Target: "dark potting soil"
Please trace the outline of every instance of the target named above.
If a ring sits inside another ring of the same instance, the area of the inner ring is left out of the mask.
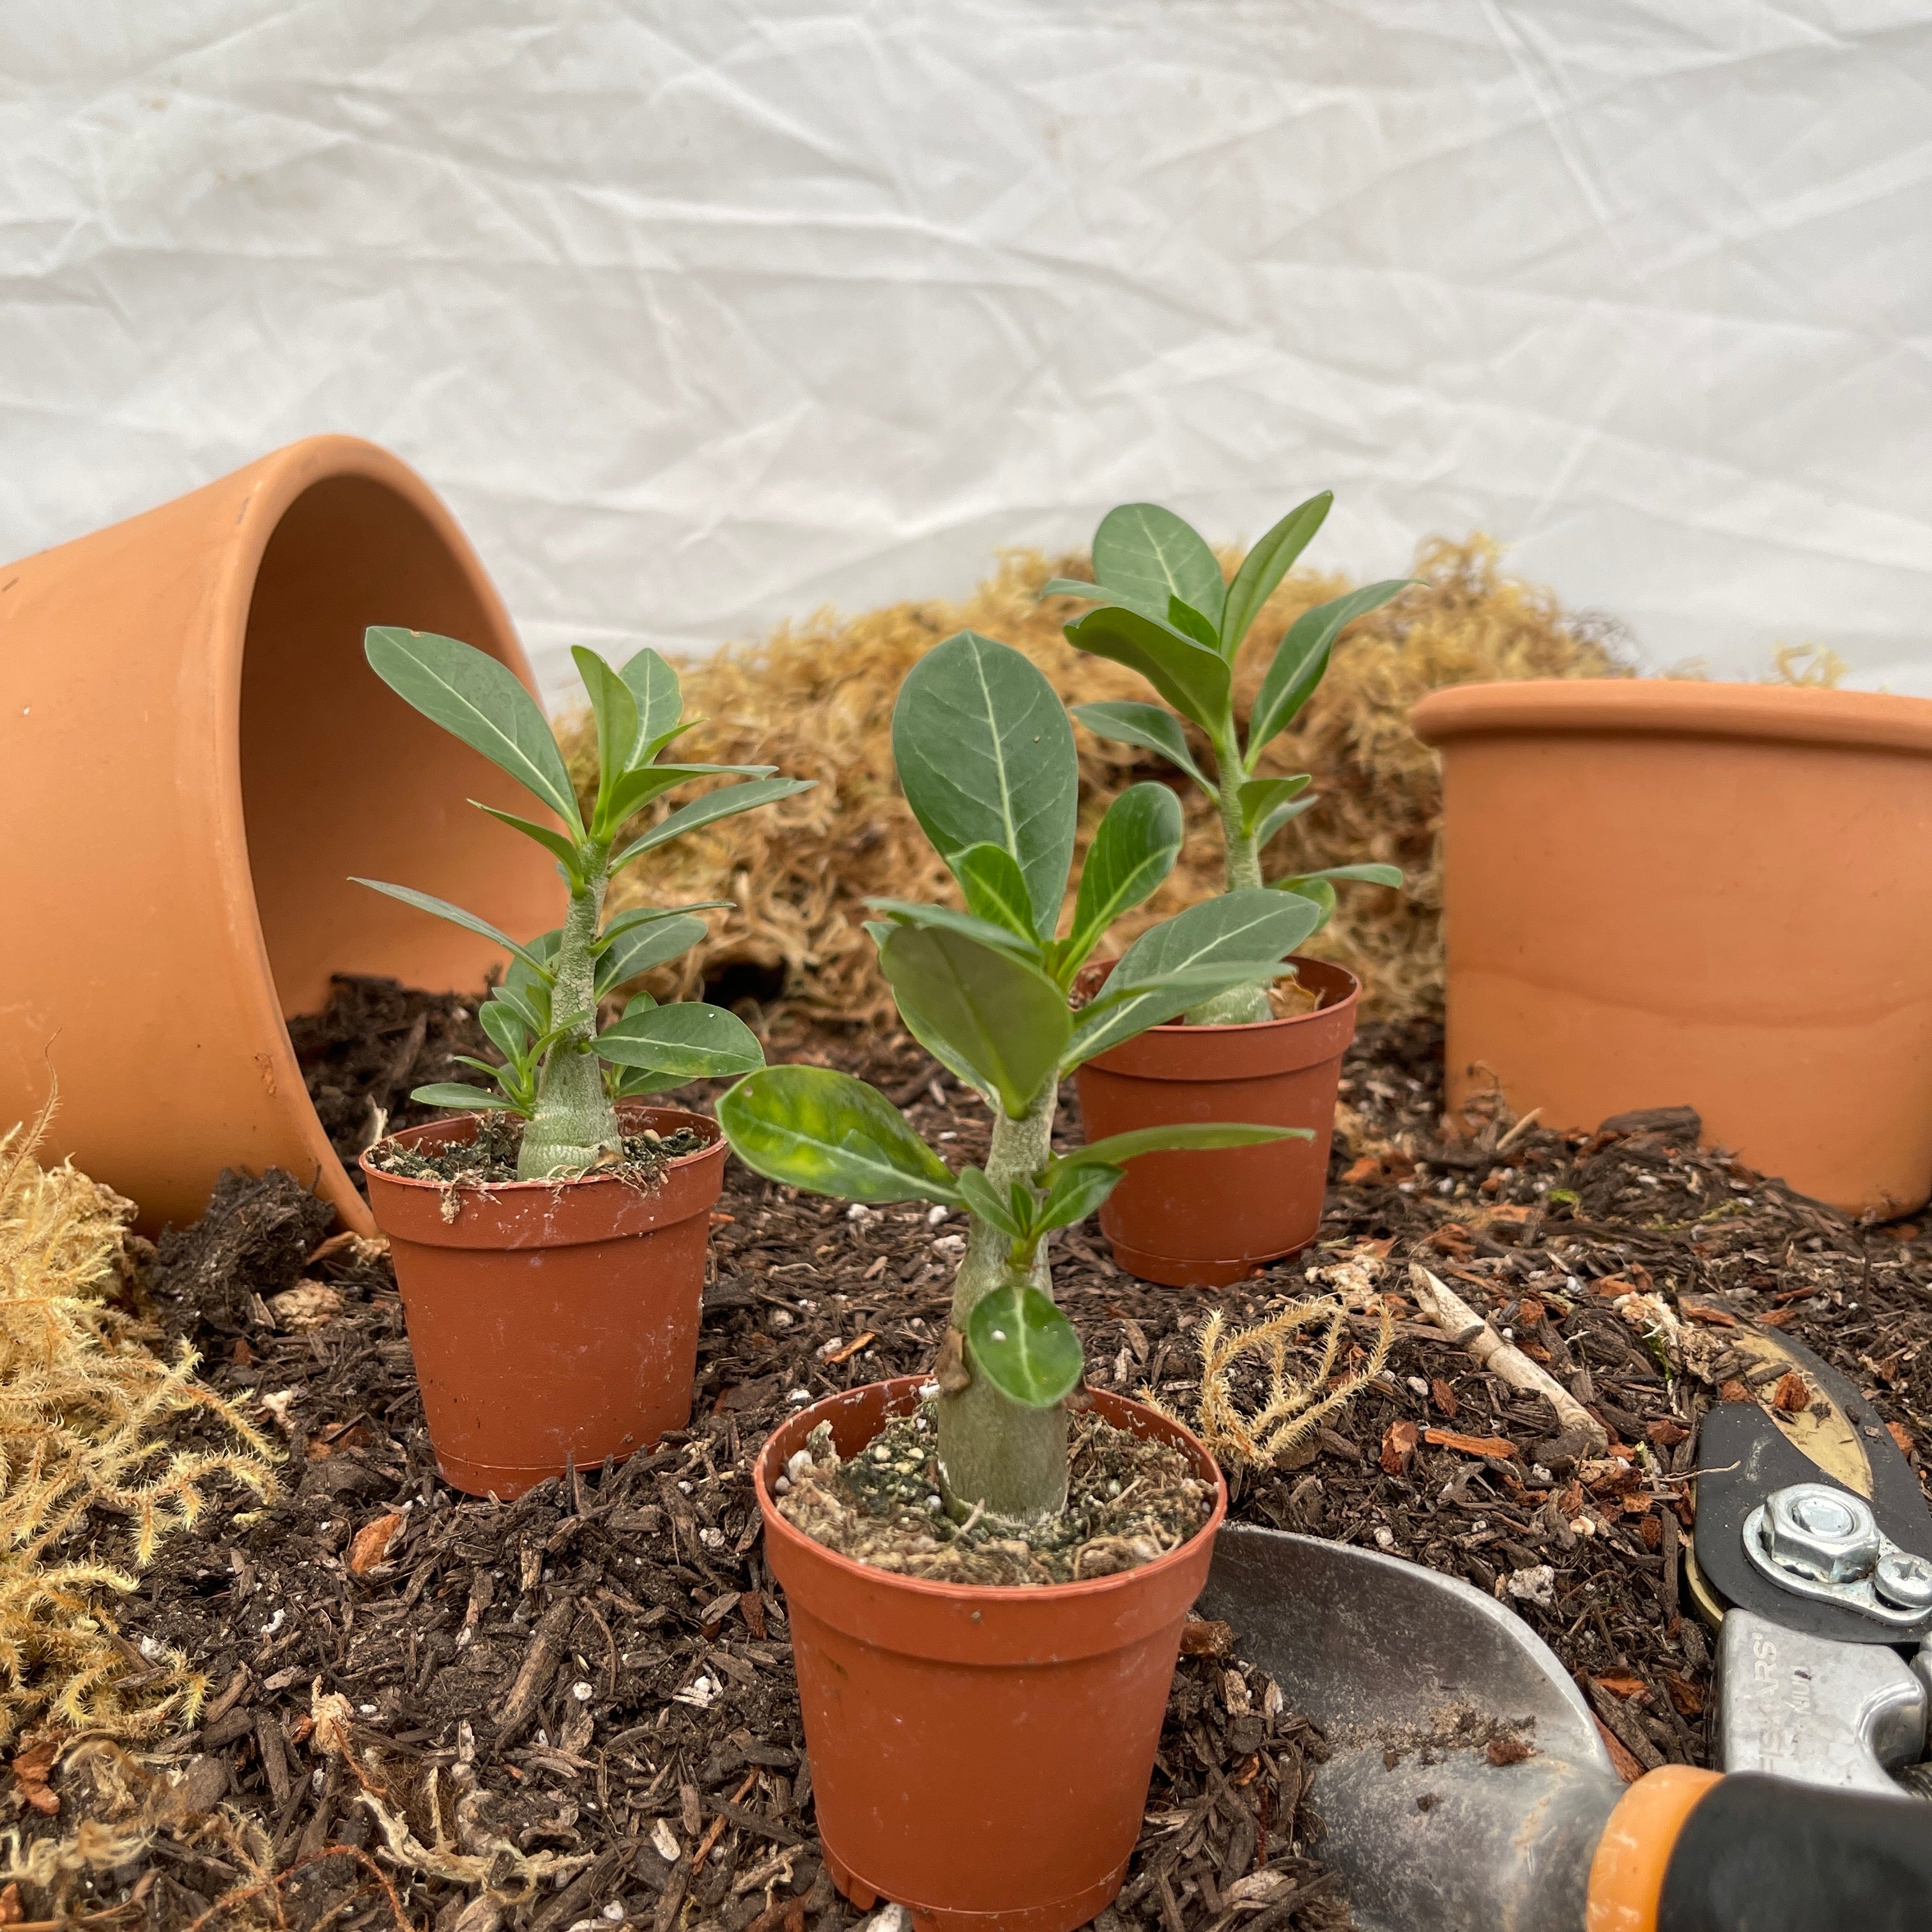
[[[937,1404],[927,1401],[913,1414],[893,1418],[860,1456],[842,1461],[832,1443],[830,1424],[819,1424],[778,1480],[780,1513],[806,1534],[839,1553],[883,1570],[934,1581],[1000,1587],[1088,1580],[1140,1567],[1174,1550],[1198,1532],[1213,1508],[1214,1493],[1175,1444],[1144,1438],[1108,1424],[1090,1410],[1070,1419],[1068,1502],[1059,1516],[1024,1527],[986,1521],[977,1511],[957,1525],[947,1516],[938,1492]]]
[[[818,1852],[782,1598],[765,1563],[748,1471],[764,1436],[802,1402],[886,1376],[927,1371],[944,1326],[958,1228],[911,1205],[851,1217],[842,1204],[791,1196],[732,1164],[712,1232],[692,1425],[618,1470],[580,1472],[502,1506],[458,1497],[436,1479],[387,1260],[368,1244],[289,1232],[292,1186],[237,1184],[221,1215],[183,1233],[166,1281],[230,1314],[200,1322],[208,1380],[274,1420],[289,1448],[284,1496],[265,1509],[242,1496],[170,1542],[116,1614],[134,1656],[144,1639],[182,1645],[211,1679],[200,1721],[112,1778],[73,1753],[52,1773],[58,1816],[7,1796],[27,1856],[90,1820],[127,1832],[118,1863],[55,1870],[21,1886],[28,1919],[130,1906],[119,1921],[180,1932],[226,1898],[218,1924],[567,1932],[586,1919],[678,1932],[829,1932],[860,1916],[833,1896]],[[1409,1311],[1400,1321],[1388,1371],[1297,1452],[1294,1467],[1232,1472],[1233,1516],[1385,1549],[1501,1591],[1575,1675],[1628,1765],[1708,1760],[1709,1643],[1680,1580],[1692,1426],[1730,1388],[1725,1334],[1748,1320],[1780,1324],[1850,1376],[1914,1451],[1932,1423],[1932,1246],[1921,1224],[1864,1228],[1694,1145],[1682,1123],[1574,1137],[1442,1120],[1440,1036],[1426,1028],[1366,1028],[1351,1054],[1322,1246],[1214,1298],[1141,1283],[1115,1270],[1090,1223],[1056,1246],[1056,1289],[1086,1339],[1091,1380],[1194,1412],[1201,1321],[1216,1305],[1237,1324],[1324,1285],[1307,1277],[1348,1257],[1398,1293],[1419,1256],[1578,1393],[1619,1441],[1656,1459],[1636,1480],[1593,1464],[1538,1464],[1550,1412],[1490,1377]],[[1104,1932],[1277,1932],[1347,1923],[1305,1806],[1323,1746],[1238,1657],[1235,1634],[1195,1624],[1171,1697],[1142,1839]],[[950,1157],[984,1159],[984,1112],[915,1046],[819,1036],[773,1039],[770,1057],[838,1062],[880,1084]],[[298,1246],[298,1275],[338,1290],[340,1312],[307,1333],[267,1321],[256,1269],[281,1282]],[[1618,1312],[1648,1287],[1715,1348],[1682,1366]]]
[[[379,1143],[370,1157],[383,1172],[403,1178],[434,1180],[453,1186],[484,1186],[515,1182],[525,1124],[519,1117],[500,1112],[481,1115],[474,1137],[427,1148],[392,1140]],[[598,1170],[644,1189],[654,1186],[670,1160],[700,1150],[710,1143],[694,1129],[680,1128],[667,1137],[650,1130],[623,1136],[621,1160],[614,1159]]]
[[[472,1078],[454,1057],[461,1053],[494,1060],[500,1059],[475,1017],[485,994],[427,993],[380,976],[343,974],[332,976],[328,1002],[321,1012],[290,1018],[287,1028],[308,1092],[332,1145],[359,1190],[365,1186],[357,1161],[362,1152],[386,1134],[443,1117],[442,1111],[421,1106],[408,1097],[417,1086]]]

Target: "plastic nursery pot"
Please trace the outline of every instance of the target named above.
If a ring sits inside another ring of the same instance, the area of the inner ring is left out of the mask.
[[[1909,1213],[1932,1194],[1932,701],[1877,694],[1662,680],[1571,680],[1468,686],[1432,694],[1412,715],[1417,734],[1443,752],[1448,1084],[1450,1106],[1496,1082],[1519,1112],[1539,1107],[1546,1126],[1588,1129],[1626,1110],[1688,1103],[1702,1117],[1705,1137],[1804,1193],[1858,1214]]]
[[[802,1409],[767,1439],[754,1468],[767,1561],[785,1592],[820,1835],[834,1881],[862,1911],[882,1898],[908,1907],[920,1932],[1064,1932],[1089,1922],[1118,1893],[1139,1831],[1183,1623],[1205,1582],[1228,1492],[1213,1460],[1192,1435],[1140,1403],[1096,1390],[1094,1399],[1108,1423],[1180,1444],[1215,1491],[1212,1513],[1190,1540],[1145,1568],[1088,1582],[1025,1588],[976,1588],[908,1579],[860,1564],[805,1537],[776,1511],[772,1484],[816,1424],[826,1420],[842,1457],[857,1455],[891,1417],[916,1406],[922,1377],[864,1385]]]
[[[620,1109],[626,1128],[700,1131],[709,1144],[673,1161],[651,1191],[612,1175],[455,1187],[386,1173],[362,1156],[376,1221],[388,1238],[430,1436],[444,1480],[469,1493],[510,1498],[567,1468],[622,1460],[689,1421],[710,1210],[720,1193],[728,1148],[713,1120],[681,1110],[631,1105]],[[381,1144],[445,1145],[474,1136],[476,1116],[406,1130]]]
[[[531,680],[512,627],[483,569],[447,509],[406,465],[366,442],[326,436],[293,444],[185,497],[0,570],[0,896],[8,927],[6,1000],[0,1004],[0,1124],[32,1114],[58,1078],[57,1147],[137,1201],[144,1226],[197,1216],[223,1166],[278,1165],[318,1188],[359,1232],[373,1223],[309,1103],[283,1017],[322,1006],[332,971],[387,974],[432,990],[478,988],[496,948],[350,882],[351,874],[400,881],[444,895],[519,936],[556,923],[564,897],[550,860],[466,802],[527,809],[512,782],[394,697],[362,660],[363,628],[380,622],[459,636]]]
[[[1084,1136],[1089,1142],[1133,1130],[1179,1122],[1215,1121],[1309,1128],[1316,1137],[1243,1148],[1152,1154],[1136,1158],[1100,1213],[1116,1262],[1140,1278],[1172,1286],[1208,1287],[1226,1286],[1305,1246],[1316,1234],[1322,1214],[1340,1064],[1354,1034],[1360,985],[1352,974],[1330,962],[1295,957],[1299,983],[1322,995],[1322,1006],[1309,1014],[1239,1025],[1160,1025],[1081,1066],[1076,1076]],[[1091,970],[1096,985],[1112,963]]]

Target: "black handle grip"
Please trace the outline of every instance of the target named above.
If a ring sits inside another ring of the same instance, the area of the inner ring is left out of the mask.
[[[1897,1798],[1838,1791],[1757,1774],[1726,1775],[1690,1810],[1670,1857],[1657,1914],[1658,1932],[1926,1932],[1932,1925],[1932,1804],[1901,1794]]]

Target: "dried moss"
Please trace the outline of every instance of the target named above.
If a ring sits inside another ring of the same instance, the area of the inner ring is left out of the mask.
[[[898,684],[924,651],[963,626],[998,638],[1029,655],[1070,703],[1148,694],[1132,672],[1075,651],[1060,632],[1078,604],[1036,594],[1050,575],[1090,574],[1084,558],[1015,551],[963,602],[907,602],[846,620],[829,611],[682,668],[688,708],[705,720],[680,742],[680,755],[719,763],[765,762],[818,782],[815,789],[704,830],[664,849],[620,880],[612,904],[731,898],[734,909],[711,916],[711,939],[646,982],[662,996],[686,996],[736,965],[769,976],[791,1006],[817,1018],[879,1024],[893,1010],[862,925],[867,896],[958,901],[949,877],[900,796],[892,772],[889,722]],[[1440,1003],[1438,763],[1407,729],[1408,710],[1430,690],[1482,680],[1626,675],[1608,625],[1566,615],[1550,592],[1504,575],[1496,544],[1479,537],[1424,544],[1414,566],[1418,585],[1346,632],[1324,684],[1294,730],[1270,748],[1265,771],[1313,772],[1322,802],[1279,840],[1268,857],[1271,874],[1370,859],[1401,865],[1409,881],[1404,893],[1345,887],[1336,919],[1310,950],[1340,960],[1365,980],[1369,1010],[1385,1017],[1412,1017]],[[1120,939],[1221,889],[1219,836],[1210,807],[1190,786],[1183,793],[1190,832],[1182,861],[1159,896],[1119,929]],[[1237,670],[1237,706],[1244,716],[1277,640],[1300,611],[1348,588],[1342,578],[1305,571],[1289,576],[1256,622]],[[1150,758],[1079,731],[1084,842],[1112,799],[1132,782],[1174,775]],[[561,721],[559,734],[580,789],[595,789],[594,732],[581,715]]]
[[[129,1592],[165,1534],[194,1525],[209,1506],[208,1486],[218,1479],[239,1482],[262,1498],[274,1490],[271,1447],[237,1412],[194,1378],[199,1358],[184,1343],[170,1364],[150,1350],[155,1335],[112,1300],[131,1274],[128,1232],[134,1205],[68,1165],[44,1171],[32,1156],[52,1113],[52,1100],[37,1120],[0,1136],[0,1744],[38,1724],[139,1738],[191,1719],[206,1690],[205,1681],[172,1649],[142,1655],[119,1641],[104,1604],[113,1593]],[[98,1556],[94,1545],[102,1515],[128,1520],[132,1547],[118,1562]]]

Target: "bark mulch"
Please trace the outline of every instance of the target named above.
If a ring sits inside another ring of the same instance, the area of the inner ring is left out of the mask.
[[[560,1932],[626,1923],[661,1932],[829,1932],[860,1917],[832,1894],[818,1849],[782,1598],[763,1560],[748,1460],[775,1420],[808,1396],[928,1366],[942,1330],[961,1228],[915,1205],[860,1213],[770,1186],[734,1165],[715,1222],[692,1426],[620,1468],[579,1472],[506,1505],[457,1497],[434,1474],[392,1276],[380,1250],[322,1232],[284,1177],[230,1185],[208,1222],[163,1241],[148,1284],[166,1321],[199,1335],[212,1384],[272,1415],[290,1451],[283,1498],[176,1538],[120,1612],[125,1637],[182,1645],[211,1678],[199,1725],[146,1753],[112,1792],[72,1758],[54,1776],[59,1816],[10,1802],[31,1840],[135,1805],[145,1842],[23,1892],[27,1918],[94,1913],[98,1924],[436,1927],[438,1932]],[[1090,1378],[1193,1412],[1200,1323],[1216,1304],[1238,1325],[1328,1286],[1322,1274],[1348,1262],[1402,1300],[1388,1370],[1278,1468],[1233,1471],[1235,1516],[1393,1550],[1502,1594],[1574,1672],[1628,1767],[1706,1760],[1710,1646],[1679,1582],[1696,1420],[1736,1383],[1722,1336],[1743,1318],[1780,1322],[1847,1372],[1908,1442],[1932,1428],[1932,1244],[1918,1228],[1862,1228],[1708,1150],[1672,1115],[1586,1136],[1442,1117],[1440,1035],[1414,1027],[1367,1030],[1348,1059],[1328,1215],[1318,1246],[1212,1300],[1139,1282],[1114,1269],[1091,1222],[1062,1238],[1056,1288],[1087,1340]],[[1105,1932],[1336,1928],[1348,1920],[1303,1802],[1323,1745],[1215,1626],[1195,1625],[1176,1681],[1138,1850]],[[1562,1456],[1547,1406],[1504,1387],[1420,1319],[1406,1293],[1408,1260],[1420,1258],[1567,1383],[1630,1454],[1579,1463]],[[875,1080],[952,1156],[983,1155],[983,1111],[915,1046],[817,1036],[773,1042],[772,1057],[837,1061]],[[1696,1346],[1631,1325],[1646,1292],[1660,1295]],[[410,1018],[384,1064],[428,1050]],[[1377,1324],[1364,1310],[1350,1352],[1358,1366]],[[343,1092],[390,1092],[358,1074]]]

